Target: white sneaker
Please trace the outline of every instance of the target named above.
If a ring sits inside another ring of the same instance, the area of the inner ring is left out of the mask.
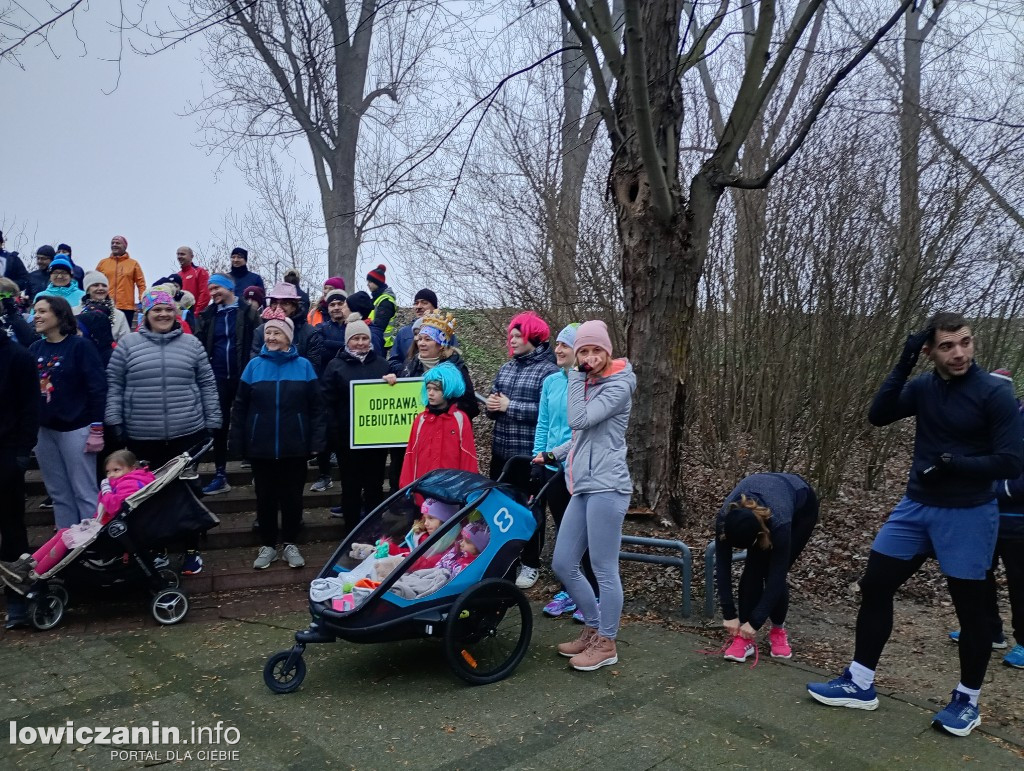
[[[516,579],[515,584],[519,589],[529,589],[535,585],[539,577],[539,570],[535,568],[531,568],[524,565],[521,566]]]
[[[305,562],[300,552],[295,544],[285,544],[282,553],[284,559],[290,568],[299,568],[304,567]]]
[[[318,480],[311,484],[310,489],[311,492],[323,492],[333,487],[333,479],[329,476],[321,476]]]
[[[275,548],[267,546],[262,546],[259,551],[256,559],[253,564],[253,568],[259,570],[268,568],[272,562],[278,560],[278,553]]]

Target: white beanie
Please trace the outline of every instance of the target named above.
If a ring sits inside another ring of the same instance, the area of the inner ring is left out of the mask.
[[[84,274],[83,281],[83,287],[86,291],[91,286],[97,284],[101,284],[109,288],[109,281],[105,274],[99,271],[92,270]]]
[[[352,337],[358,334],[362,334],[367,336],[371,336],[369,326],[362,319],[361,313],[353,313],[348,318],[346,322],[345,333],[345,343],[347,345]]]

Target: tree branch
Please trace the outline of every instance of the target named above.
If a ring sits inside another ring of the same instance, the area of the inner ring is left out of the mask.
[[[593,79],[596,97],[614,148],[620,145],[625,140],[610,100],[610,92],[594,47],[593,38],[567,0],[557,0],[561,11],[580,41],[582,53],[586,59]]]
[[[765,173],[755,178],[743,178],[738,175],[722,175],[717,181],[723,185],[745,189],[758,189],[766,187],[774,176],[792,157],[802,145],[828,100],[843,81],[889,32],[915,0],[901,0],[901,4],[881,28],[866,42],[862,46],[851,60],[834,74],[815,97],[793,140],[780,156],[770,163]]]
[[[625,29],[626,73],[629,83],[633,111],[636,123],[636,134],[642,161],[647,174],[654,212],[663,223],[668,223],[674,214],[668,179],[665,168],[665,162],[658,151],[650,105],[644,45],[638,10],[638,0],[628,0],[625,4]]]

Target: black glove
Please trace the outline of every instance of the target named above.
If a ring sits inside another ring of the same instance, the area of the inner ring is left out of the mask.
[[[931,327],[908,335],[905,343],[904,348],[899,360],[899,365],[904,367],[909,370],[913,368],[916,364],[922,348],[928,341],[931,337],[934,331]]]
[[[19,454],[15,456],[15,462],[18,469],[23,472],[29,470],[31,463],[31,459],[29,454]]]
[[[530,477],[530,481],[538,485],[544,481],[544,466],[536,463],[531,465]]]
[[[937,483],[944,479],[948,478],[953,472],[954,456],[949,453],[943,453],[931,464],[919,472],[919,477],[922,484],[928,485]]]
[[[109,427],[112,432],[117,443],[123,446],[127,439],[123,424],[117,424],[109,426]]]

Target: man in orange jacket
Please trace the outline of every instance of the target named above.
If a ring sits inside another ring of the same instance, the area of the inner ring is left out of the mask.
[[[147,286],[141,266],[127,252],[127,241],[124,236],[116,235],[111,239],[111,255],[98,263],[96,270],[104,274],[109,282],[110,296],[116,308],[124,312],[130,326],[134,327],[134,318],[136,310],[135,290],[137,287],[139,299],[145,293]]]

